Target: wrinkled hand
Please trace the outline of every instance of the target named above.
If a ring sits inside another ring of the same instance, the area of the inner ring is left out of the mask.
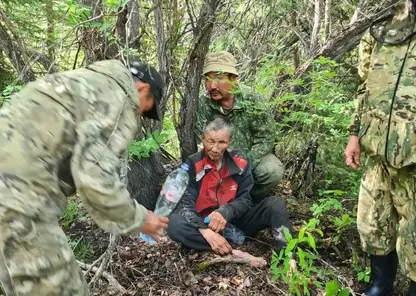
[[[358,142],[358,136],[350,136],[349,141],[344,153],[345,153],[345,157],[347,166],[352,167],[350,168],[356,169],[359,167],[360,159],[360,146]]]
[[[139,230],[139,231],[148,235],[154,239],[155,241],[160,242],[159,236],[163,238],[164,234],[162,230],[167,228],[168,226],[169,219],[167,217],[155,215],[152,211],[148,211],[145,221],[143,225]]]
[[[231,253],[232,252],[232,248],[225,238],[219,234],[215,232],[210,229],[200,229],[200,232],[210,246],[213,252],[220,255],[226,255]]]
[[[227,222],[223,216],[218,212],[213,211],[208,217],[210,218],[210,222],[208,225],[209,228],[217,233],[225,229]]]

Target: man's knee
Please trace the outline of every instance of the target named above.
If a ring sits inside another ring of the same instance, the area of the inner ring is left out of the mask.
[[[292,231],[292,226],[289,215],[287,207],[285,201],[280,198],[276,196],[269,196],[271,197],[267,197],[264,201],[264,206],[268,209],[269,213],[269,214],[275,222],[275,224],[280,224],[286,227],[291,231]]]
[[[185,234],[184,228],[186,224],[186,221],[184,217],[176,213],[174,213],[169,216],[169,222],[168,227],[166,232],[171,239],[177,241],[182,241]]]
[[[253,172],[254,178],[256,183],[269,184],[274,186],[278,184],[281,180],[283,176],[284,172],[284,167],[282,163],[276,156],[272,154],[268,154],[262,159]]]
[[[286,213],[287,211],[286,205],[285,201],[280,198],[276,196],[271,196],[265,199],[265,206],[275,213],[284,212]]]

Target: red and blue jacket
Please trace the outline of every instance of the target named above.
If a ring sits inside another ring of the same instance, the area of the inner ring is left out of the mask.
[[[252,201],[250,192],[254,184],[250,166],[247,160],[241,156],[239,151],[235,150],[229,150],[224,153],[224,164],[218,172],[216,165],[212,163],[203,151],[191,155],[186,162],[189,166],[189,184],[182,198],[175,211],[185,217],[187,221],[197,228],[207,228],[203,221],[204,218],[214,211],[218,211],[225,218],[228,223],[239,219],[252,205]]]

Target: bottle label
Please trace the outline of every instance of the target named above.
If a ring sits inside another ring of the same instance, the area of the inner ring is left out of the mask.
[[[170,184],[165,184],[162,189],[161,191],[161,195],[164,196],[165,199],[172,202],[176,202],[175,197],[175,187]]]

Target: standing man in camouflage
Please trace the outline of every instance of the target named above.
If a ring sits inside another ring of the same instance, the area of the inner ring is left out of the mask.
[[[233,139],[231,147],[243,151],[246,157],[251,163],[255,185],[250,193],[254,201],[259,202],[268,196],[270,191],[277,186],[283,176],[284,168],[281,161],[273,154],[276,134],[276,125],[264,99],[260,94],[249,88],[237,83],[238,73],[235,66],[235,59],[230,53],[222,51],[215,53],[209,53],[206,57],[203,72],[205,80],[205,85],[208,95],[199,99],[196,128],[196,139],[200,144],[203,128],[206,122],[218,115],[226,116],[232,123],[234,128]]]
[[[116,60],[97,62],[85,68],[51,75],[29,84],[6,105],[0,109],[0,281],[7,296],[89,296],[88,287],[65,235],[57,223],[66,205],[66,197],[77,190],[83,204],[96,223],[106,231],[121,235],[136,234],[140,231],[148,234],[157,239],[162,229],[167,228],[168,219],[153,214],[131,198],[125,186],[118,178],[119,158],[137,132],[137,117],[139,113],[150,118],[159,119],[158,104],[161,98],[163,83],[159,73],[153,68],[143,63],[134,63],[130,69]]]
[[[357,224],[363,250],[370,254],[372,285],[364,291],[364,295],[373,296],[390,295],[393,291],[393,285],[396,275],[397,266],[399,261],[404,273],[412,280],[407,295],[416,295],[416,61],[415,14],[414,3],[409,1],[404,5],[398,5],[392,15],[374,22],[369,31],[362,39],[359,51],[359,73],[363,82],[357,93],[357,107],[352,119],[349,142],[345,152],[346,164],[354,169],[359,166],[361,150],[368,156],[365,165],[365,172],[361,182],[358,205]]]

